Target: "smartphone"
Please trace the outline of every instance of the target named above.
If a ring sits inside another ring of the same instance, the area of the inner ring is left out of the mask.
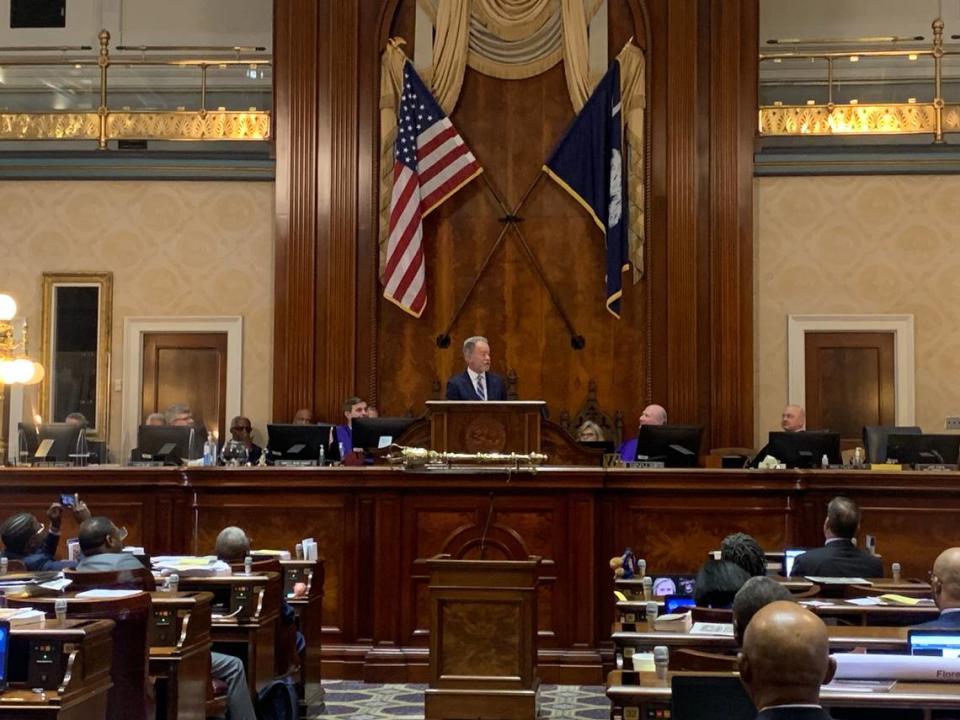
[[[60,495],[60,500],[59,504],[65,508],[72,508],[76,507],[77,494],[73,493],[68,494],[64,493]]]
[[[0,621],[0,691],[6,690],[7,684],[7,660],[9,644],[10,626],[9,621]]]

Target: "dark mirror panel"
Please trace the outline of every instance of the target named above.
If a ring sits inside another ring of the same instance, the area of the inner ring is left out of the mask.
[[[55,290],[55,308],[53,332],[53,359],[54,377],[52,410],[54,422],[64,422],[68,413],[81,412],[87,420],[89,428],[94,429],[97,421],[97,354],[99,306],[99,286],[57,286]]]

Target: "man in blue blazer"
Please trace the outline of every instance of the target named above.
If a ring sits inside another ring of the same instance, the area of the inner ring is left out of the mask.
[[[463,355],[467,366],[465,371],[449,378],[446,388],[446,399],[457,401],[507,401],[506,383],[502,377],[489,371],[491,363],[490,347],[486,338],[481,336],[473,336],[463,342]]]
[[[946,628],[960,630],[960,547],[954,547],[944,550],[935,560],[930,580],[933,597],[937,606],[941,610],[938,619],[916,626],[922,628]]]
[[[827,506],[827,515],[823,528],[826,543],[823,547],[808,551],[797,557],[791,570],[791,576],[819,576],[876,578],[883,577],[883,566],[880,558],[856,547],[852,541],[858,531],[860,519],[860,511],[855,502],[848,498],[837,496]]]
[[[652,404],[645,407],[639,418],[638,428],[647,425],[665,425],[667,422],[667,413],[664,407],[656,404]],[[637,438],[633,438],[624,442],[620,447],[618,451],[621,459],[625,462],[635,462],[637,454]]]

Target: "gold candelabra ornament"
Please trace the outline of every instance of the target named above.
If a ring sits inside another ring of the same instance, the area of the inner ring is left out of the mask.
[[[33,385],[42,381],[45,374],[43,366],[27,357],[27,323],[24,319],[21,339],[17,341],[14,330],[14,321],[17,311],[16,301],[9,294],[0,294],[0,384],[5,385],[21,384],[26,385]]]

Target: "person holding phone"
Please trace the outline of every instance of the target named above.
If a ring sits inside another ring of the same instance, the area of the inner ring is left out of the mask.
[[[58,502],[51,504],[47,511],[49,529],[31,513],[23,512],[17,513],[5,520],[0,526],[0,534],[4,547],[4,556],[10,559],[22,561],[27,570],[34,572],[38,571],[57,570],[74,567],[75,563],[71,561],[55,560],[60,540],[60,530],[64,505]],[[78,525],[90,517],[90,512],[85,503],[72,496],[73,505],[70,509]]]

